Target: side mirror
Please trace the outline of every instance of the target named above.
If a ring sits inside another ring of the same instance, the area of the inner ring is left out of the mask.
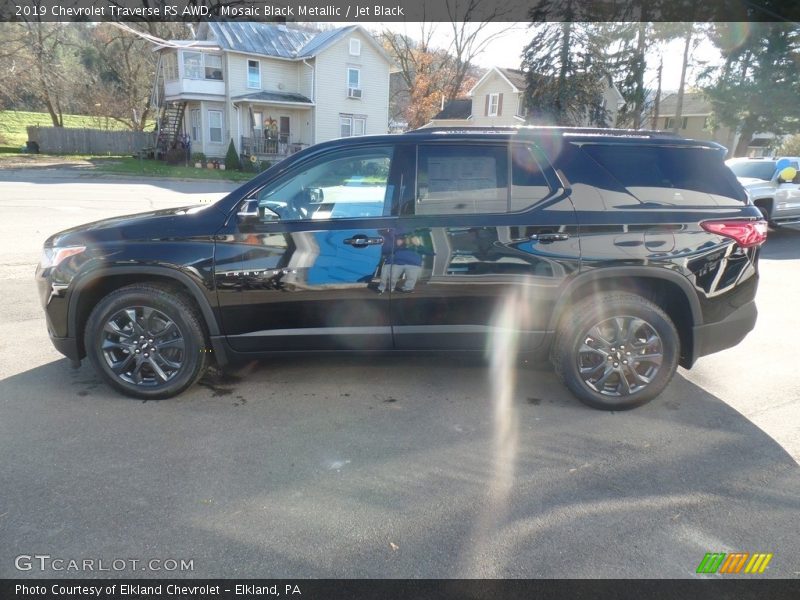
[[[320,204],[324,202],[324,193],[322,188],[316,187],[309,187],[302,190],[304,204]]]
[[[237,212],[237,217],[240,223],[251,223],[267,221],[275,221],[280,220],[280,216],[275,211],[268,207],[260,204],[258,200],[254,199],[249,199],[244,201]]]
[[[242,222],[257,220],[259,216],[258,211],[258,202],[254,199],[248,199],[241,203],[237,212],[237,219]]]

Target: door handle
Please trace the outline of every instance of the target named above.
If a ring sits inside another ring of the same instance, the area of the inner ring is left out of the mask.
[[[569,239],[569,234],[565,233],[541,233],[539,234],[534,234],[530,236],[530,240],[534,241],[538,241],[542,243],[551,243],[557,241],[563,241]]]
[[[362,248],[371,245],[380,245],[384,243],[384,239],[381,237],[368,237],[362,234],[358,234],[350,238],[348,238],[342,241],[346,244],[358,248]]]

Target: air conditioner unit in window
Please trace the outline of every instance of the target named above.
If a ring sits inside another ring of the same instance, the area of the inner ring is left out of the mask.
[[[348,97],[351,98],[359,98],[359,100],[362,96],[362,90],[359,88],[354,88],[350,87],[352,88],[348,88]]]

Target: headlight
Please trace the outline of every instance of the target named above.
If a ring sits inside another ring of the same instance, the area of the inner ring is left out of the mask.
[[[56,267],[67,258],[82,253],[87,249],[83,246],[68,246],[66,247],[44,247],[40,263],[42,269]]]

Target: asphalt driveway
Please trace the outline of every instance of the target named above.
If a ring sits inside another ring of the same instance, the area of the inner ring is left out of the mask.
[[[56,169],[42,174],[0,175],[0,456],[0,577],[124,576],[141,577],[691,577],[706,552],[772,552],[774,556],[764,577],[798,577],[800,568],[797,516],[800,512],[800,394],[793,349],[800,322],[800,233],[781,231],[772,235],[763,252],[758,327],[739,347],[702,360],[691,372],[681,371],[659,400],[628,413],[605,413],[584,408],[559,385],[551,371],[525,366],[495,373],[481,361],[442,356],[356,358],[339,355],[279,359],[246,365],[231,377],[214,374],[176,400],[144,402],[117,396],[102,384],[87,363],[76,371],[50,347],[32,278],[41,242],[53,231],[102,217],[216,199],[227,190],[218,184],[84,178]],[[36,554],[66,559],[192,560],[192,570],[163,572],[130,563],[116,572],[19,571],[15,557]]]

